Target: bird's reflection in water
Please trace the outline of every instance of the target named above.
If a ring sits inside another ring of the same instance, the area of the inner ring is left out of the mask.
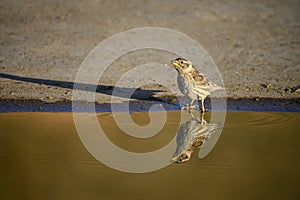
[[[191,157],[192,154],[195,150],[200,149],[199,151],[201,151],[202,146],[207,142],[208,142],[210,138],[216,131],[217,130],[221,128],[220,124],[218,124],[208,123],[204,118],[204,113],[201,113],[199,118],[198,119],[190,112],[189,111],[190,117],[190,119],[185,123],[181,125],[178,131],[176,139],[177,147],[172,159],[171,160],[172,162],[181,163],[188,161]]]

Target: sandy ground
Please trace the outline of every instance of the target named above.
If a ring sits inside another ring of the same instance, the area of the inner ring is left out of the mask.
[[[1,26],[0,81],[0,99],[39,99],[43,101],[52,101],[70,100],[72,96],[72,87],[78,69],[83,60],[94,47],[102,41],[112,35],[132,28],[153,26],[174,29],[190,36],[204,46],[218,66],[224,80],[228,96],[232,98],[300,98],[300,2],[296,0],[282,1],[271,0],[263,1],[241,1],[237,0],[225,1],[166,0],[140,1],[136,0],[126,1],[111,0],[107,1],[51,1],[17,1],[1,0],[0,5]],[[111,90],[119,75],[137,63],[146,62],[153,58],[162,63],[169,63],[168,56],[163,56],[158,52],[149,52],[145,51],[123,57],[123,62],[117,62],[113,64],[111,72],[108,70],[97,95],[97,101],[101,103],[108,102],[111,94]]]

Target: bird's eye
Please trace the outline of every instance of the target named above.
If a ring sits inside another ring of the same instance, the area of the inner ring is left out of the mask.
[[[180,61],[181,64],[183,64],[183,61]]]

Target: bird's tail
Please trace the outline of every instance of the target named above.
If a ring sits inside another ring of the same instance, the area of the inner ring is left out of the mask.
[[[211,90],[210,88],[211,92],[218,90],[225,90],[225,87],[219,85],[214,83],[212,83],[210,84]]]

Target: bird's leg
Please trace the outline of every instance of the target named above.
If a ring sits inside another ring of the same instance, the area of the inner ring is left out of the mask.
[[[201,112],[200,115],[201,125],[203,125],[204,119],[204,112]]]
[[[201,105],[202,103],[201,108],[201,113],[208,111],[206,109],[205,111],[204,102],[204,98],[201,99]]]
[[[193,106],[193,102],[195,101],[193,98],[189,104],[187,104],[180,109],[184,110],[189,111],[192,109],[196,109],[196,106]]]
[[[190,109],[196,109],[196,106],[193,106],[193,102],[195,101],[193,98],[189,105]]]
[[[187,105],[181,107],[181,110],[185,110],[188,111],[189,109],[189,104],[185,104]]]
[[[190,107],[193,105],[194,99],[192,99],[190,103]]]
[[[195,120],[196,119],[191,111],[189,111],[190,116],[191,114],[192,120]]]

